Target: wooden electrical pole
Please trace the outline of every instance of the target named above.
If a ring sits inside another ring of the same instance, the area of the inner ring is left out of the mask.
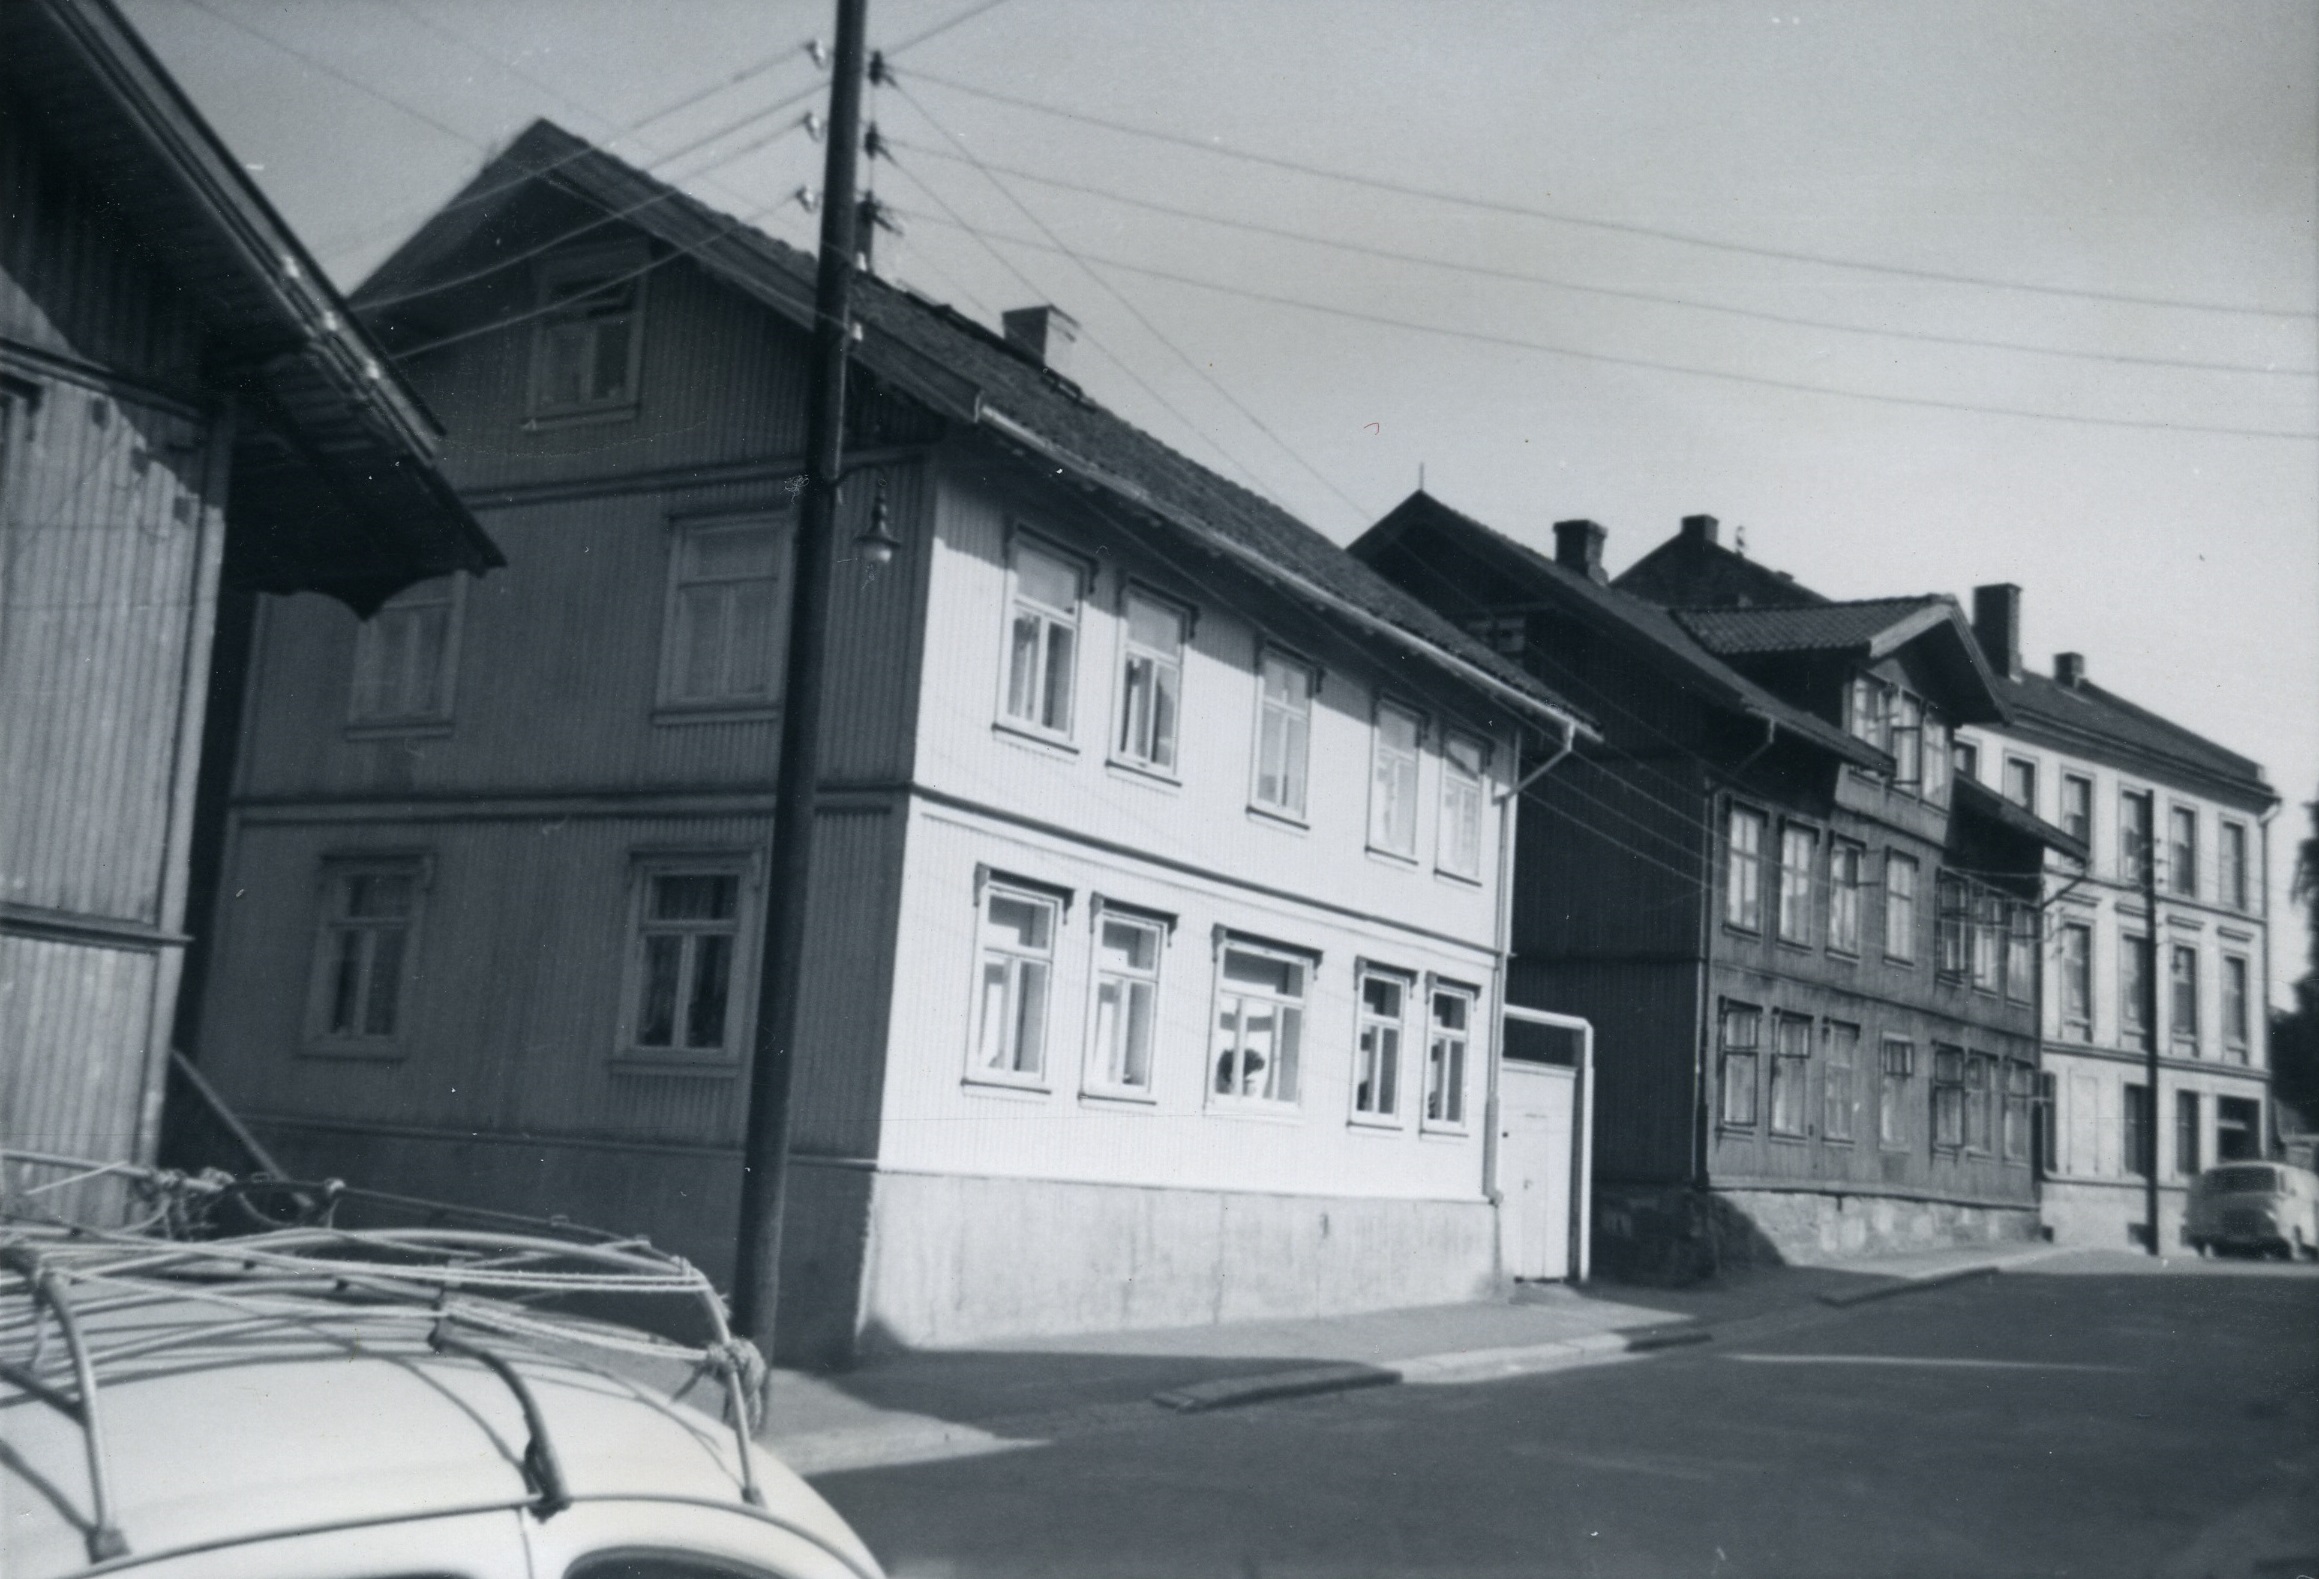
[[[811,339],[811,397],[807,420],[807,469],[794,542],[788,642],[763,958],[753,1041],[733,1294],[735,1326],[772,1359],[780,1298],[780,1266],[800,988],[806,935],[833,538],[840,481],[859,211],[856,196],[867,0],[837,0],[815,313]]]

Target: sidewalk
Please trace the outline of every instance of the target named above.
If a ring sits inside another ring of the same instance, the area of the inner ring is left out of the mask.
[[[1000,1451],[1110,1424],[1148,1420],[1161,1411],[1222,1408],[1274,1398],[1385,1385],[1448,1385],[1633,1359],[1660,1349],[1713,1340],[1718,1332],[2047,1260],[2070,1253],[2041,1243],[1942,1250],[1833,1267],[1787,1267],[1735,1273],[1691,1289],[1527,1285],[1499,1301],[1300,1320],[1281,1320],[1018,1340],[970,1350],[914,1351],[878,1357],[837,1376],[775,1372],[762,1442],[801,1473],[816,1474]]]

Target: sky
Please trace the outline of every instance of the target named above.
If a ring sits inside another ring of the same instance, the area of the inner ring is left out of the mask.
[[[2308,957],[2286,893],[2319,766],[2319,9],[2304,0],[1756,3],[1355,0],[870,0],[872,45],[893,49],[894,80],[870,98],[892,156],[865,167],[903,231],[877,237],[878,272],[993,325],[1002,309],[1052,301],[1083,325],[1069,370],[1096,399],[1345,542],[1416,487],[1547,550],[1558,518],[1603,522],[1614,573],[1704,511],[1752,556],[1840,599],[2020,583],[2030,666],[2078,650],[2091,679],[2263,763],[2285,803],[2271,826],[2274,1002]],[[830,35],[827,0],[124,0],[131,18],[338,282],[351,287],[534,117],[545,115],[786,240],[811,247],[822,150],[797,118],[824,105],[807,40]]]

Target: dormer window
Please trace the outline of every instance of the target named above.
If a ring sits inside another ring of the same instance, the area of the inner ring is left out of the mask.
[[[1947,805],[1953,778],[1952,747],[1949,726],[1916,694],[1869,674],[1855,675],[1847,689],[1845,727],[1851,735],[1894,757],[1893,784],[1938,805]]]
[[[623,412],[635,407],[640,367],[644,273],[651,263],[641,247],[548,257],[538,267],[539,298],[532,357],[531,411],[538,418]]]

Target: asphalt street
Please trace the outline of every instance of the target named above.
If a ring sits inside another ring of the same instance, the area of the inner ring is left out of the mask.
[[[815,1482],[901,1579],[962,1579],[985,1575],[1457,1575],[1944,1576],[2319,1575],[2319,1269],[2241,1263],[2143,1265],[2118,1255],[2065,1270],[2010,1273],[1844,1310],[1812,1309],[1741,1324],[1709,1344],[1600,1366],[1484,1384],[1392,1387],[1193,1416],[1115,1414],[1037,1446],[946,1462],[835,1474]]]

